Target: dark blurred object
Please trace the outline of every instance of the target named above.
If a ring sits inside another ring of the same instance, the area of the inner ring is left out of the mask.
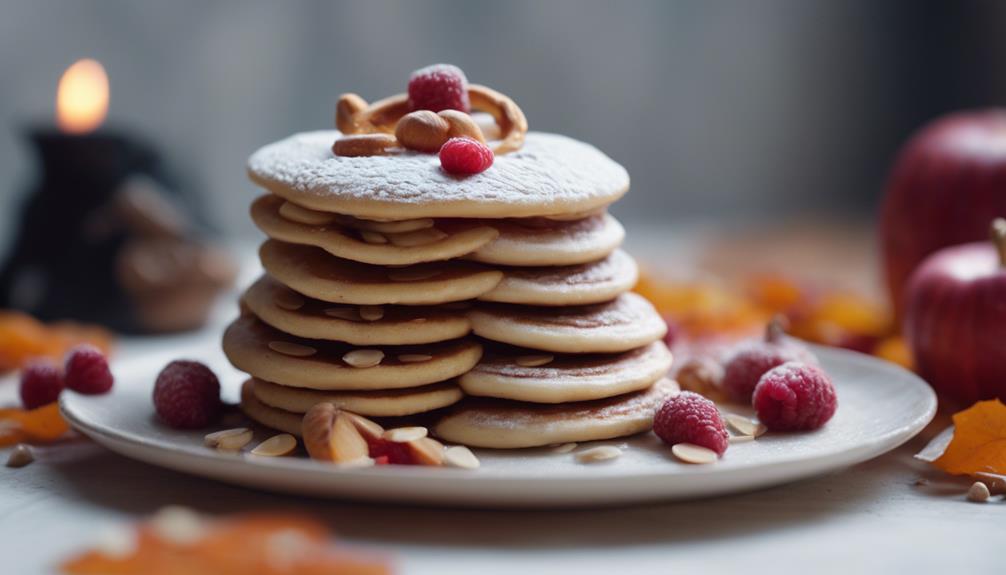
[[[192,329],[203,325],[215,296],[233,281],[237,267],[226,253],[203,241],[162,169],[160,160],[152,147],[138,138],[102,131],[81,135],[69,135],[53,130],[34,130],[30,137],[40,160],[41,178],[29,194],[20,219],[20,230],[0,274],[0,307],[20,309],[44,321],[70,318],[100,324],[125,332],[160,332]]]

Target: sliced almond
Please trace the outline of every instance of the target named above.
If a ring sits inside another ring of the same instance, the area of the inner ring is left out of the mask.
[[[211,433],[204,436],[204,445],[220,450],[227,451],[236,451],[241,449],[251,441],[253,436],[252,430],[244,427],[223,430]]]
[[[465,446],[449,446],[444,452],[444,464],[448,466],[466,469],[476,469],[481,466],[478,459],[470,449]]]
[[[416,363],[425,362],[433,359],[433,355],[423,354],[402,354],[397,356],[398,361],[402,363]]]
[[[716,462],[719,458],[716,452],[704,447],[687,443],[679,443],[672,446],[672,453],[680,460],[686,463],[695,464],[706,464]]]
[[[10,453],[6,462],[6,466],[12,468],[20,468],[28,465],[34,461],[34,455],[30,447],[24,444],[17,444]]]
[[[343,411],[344,416],[348,418],[353,423],[357,430],[363,437],[369,441],[380,439],[384,433],[384,428],[380,425],[373,421],[357,414],[345,411]]]
[[[583,450],[575,454],[577,461],[584,463],[591,463],[613,459],[619,457],[622,453],[621,449],[611,445],[602,445]]]
[[[972,484],[967,493],[967,500],[973,502],[983,503],[988,501],[991,496],[990,490],[986,484],[980,481],[979,481]]]
[[[296,292],[289,290],[282,290],[275,294],[273,299],[276,306],[289,311],[295,311],[303,307],[306,302],[305,298]]]
[[[448,234],[433,227],[425,229],[402,233],[392,234],[388,234],[388,240],[393,244],[400,247],[413,247],[431,244],[444,239],[448,237]]]
[[[343,463],[370,456],[367,442],[358,430],[352,419],[331,403],[319,403],[312,407],[305,415],[302,421],[302,439],[310,457],[317,460]]]
[[[270,341],[267,346],[274,351],[286,355],[296,357],[308,357],[317,353],[316,349],[312,347],[292,342],[280,341]]]
[[[405,443],[417,440],[428,436],[428,432],[427,428],[419,426],[413,426],[411,427],[405,427],[390,429],[384,432],[382,436],[383,439],[397,443]]]
[[[439,442],[429,437],[422,437],[422,438],[406,443],[409,448],[410,455],[415,462],[422,465],[435,466],[439,466],[443,464],[445,447]]]
[[[733,444],[740,443],[744,443],[754,441],[755,436],[749,435],[731,435],[728,439],[728,443]]]
[[[756,437],[763,435],[768,429],[761,423],[740,415],[731,413],[724,416],[724,419],[729,426],[742,435]]]
[[[578,447],[578,443],[566,443],[552,447],[552,452],[560,454],[568,453],[572,451]]]
[[[380,364],[384,357],[384,351],[373,349],[360,349],[347,352],[341,359],[347,364],[356,368],[368,368],[376,366]]]
[[[337,308],[328,308],[324,310],[325,315],[332,317],[349,321],[359,321],[361,318],[358,309],[354,307],[341,307]]]
[[[382,234],[377,232],[366,230],[360,230],[360,235],[363,240],[369,244],[388,244],[388,238]]]
[[[376,321],[382,319],[384,316],[384,310],[382,306],[376,305],[365,305],[360,307],[359,311],[359,315],[363,320],[370,321]]]
[[[325,225],[333,222],[336,218],[335,214],[307,209],[289,202],[284,202],[279,209],[279,214],[287,220],[308,225]]]
[[[391,271],[388,275],[388,278],[393,281],[406,282],[426,280],[440,275],[442,270],[438,269],[421,268],[419,269],[404,269]]]
[[[251,454],[259,456],[276,457],[284,456],[293,452],[297,446],[297,440],[293,435],[284,433],[273,436],[262,442],[250,451]]]
[[[525,367],[535,367],[545,365],[552,362],[554,359],[554,355],[543,354],[539,355],[530,355],[520,356],[516,358],[515,363],[520,366]]]

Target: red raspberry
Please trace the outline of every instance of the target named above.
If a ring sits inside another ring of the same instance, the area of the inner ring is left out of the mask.
[[[451,109],[468,113],[470,109],[470,104],[467,88],[467,80],[462,70],[455,66],[447,64],[436,64],[414,71],[411,76],[408,85],[409,110],[429,110],[435,112],[447,109]]]
[[[370,457],[376,460],[383,459],[385,464],[401,464],[406,465],[414,463],[412,456],[407,445],[378,438],[374,440],[368,440],[368,449]]]
[[[743,343],[727,358],[722,385],[724,390],[732,401],[747,404],[751,402],[752,394],[762,375],[771,369],[789,361],[798,361],[810,364],[816,364],[817,360],[809,350],[801,344],[787,337],[783,331],[779,320],[774,320],[768,324],[764,341]]]
[[[439,154],[442,168],[449,173],[460,175],[471,175],[483,172],[493,164],[494,154],[487,146],[469,137],[457,137],[449,139],[441,148]]]
[[[219,415],[223,406],[220,396],[220,384],[214,373],[206,366],[198,362],[182,360],[176,360],[168,364],[158,375],[153,392],[153,400],[157,415],[171,427],[182,429],[194,429],[204,427],[213,422]]]
[[[20,390],[21,399],[25,409],[34,409],[51,403],[57,400],[64,386],[63,379],[58,367],[54,362],[48,359],[36,359],[27,364],[21,373]]]
[[[721,456],[726,451],[728,444],[728,435],[721,415],[713,402],[694,392],[684,391],[667,399],[656,413],[653,429],[657,436],[670,446],[680,443],[690,443],[711,449]]]
[[[824,425],[835,413],[837,406],[837,398],[834,386],[828,375],[817,366],[796,362],[788,362],[770,370],[762,376],[754,392],[753,403],[759,419],[770,431],[796,431],[817,429]]]
[[[86,394],[102,394],[107,392],[112,388],[114,379],[105,356],[102,351],[92,345],[84,344],[75,347],[70,351],[66,359],[64,371],[66,387],[79,393]]]

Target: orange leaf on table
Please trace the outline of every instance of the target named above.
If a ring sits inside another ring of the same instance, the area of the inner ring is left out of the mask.
[[[979,472],[1006,473],[1006,405],[997,399],[978,402],[971,407],[955,414],[953,418],[955,428],[953,438],[941,457],[935,460],[933,464],[946,472],[956,475],[969,475]]]
[[[56,402],[31,410],[26,410],[18,408],[0,409],[0,446],[7,446],[25,441],[34,442],[50,442],[56,440],[67,432],[69,428],[59,411],[58,405]]]

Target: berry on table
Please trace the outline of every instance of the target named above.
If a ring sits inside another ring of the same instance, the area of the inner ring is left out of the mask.
[[[66,387],[79,393],[86,394],[100,394],[108,392],[113,386],[114,379],[105,356],[101,350],[91,344],[85,344],[74,347],[68,354],[65,362],[64,375]]]
[[[204,427],[213,422],[219,415],[223,406],[220,396],[220,384],[214,373],[206,366],[198,362],[183,360],[176,360],[168,364],[158,375],[153,392],[153,400],[156,412],[161,419],[171,427],[182,429],[194,429]]]
[[[722,388],[733,402],[747,404],[751,402],[752,394],[762,375],[769,370],[788,361],[799,361],[815,365],[818,361],[806,347],[785,335],[782,317],[776,317],[767,324],[764,340],[760,341],[743,343],[727,358],[722,383]]]
[[[20,388],[20,395],[24,408],[29,410],[49,404],[57,400],[64,386],[62,375],[57,365],[49,359],[36,359],[28,363],[21,373]]]
[[[442,168],[449,173],[459,175],[471,175],[483,172],[493,164],[494,158],[493,152],[484,144],[468,137],[457,137],[449,139],[440,149],[439,156]]]
[[[820,368],[814,365],[796,362],[787,362],[768,371],[761,378],[753,394],[753,402],[758,418],[770,431],[801,431],[818,429],[831,419],[837,409],[837,395],[830,377]]]
[[[723,420],[715,404],[711,401],[694,392],[684,391],[676,395],[668,398],[658,410],[655,416],[653,430],[659,438],[669,445],[685,443],[701,446],[711,450],[722,456],[728,445],[728,434]]]
[[[408,99],[410,111],[423,110],[429,110],[433,112],[450,109],[468,113],[470,109],[467,80],[462,70],[456,66],[448,64],[435,64],[415,71],[411,74],[408,85]]]

